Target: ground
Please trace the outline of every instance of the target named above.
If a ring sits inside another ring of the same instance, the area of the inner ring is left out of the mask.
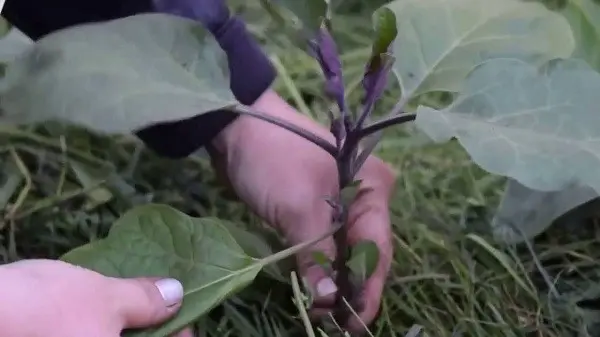
[[[587,336],[582,330],[584,320],[594,332],[593,322],[597,320],[592,311],[585,312],[573,303],[579,294],[589,299],[587,309],[598,307],[593,299],[600,294],[595,289],[600,273],[596,260],[600,238],[593,215],[593,204],[557,225],[530,245],[507,247],[496,244],[484,234],[472,230],[488,223],[501,195],[504,179],[487,174],[472,164],[464,151],[456,144],[438,145],[422,144],[423,139],[405,127],[389,131],[376,153],[394,166],[398,174],[397,191],[391,208],[394,230],[395,256],[392,272],[384,296],[381,315],[371,329],[372,336],[403,336],[412,325],[421,325],[428,336]],[[143,149],[133,137],[105,138],[78,129],[47,123],[39,127],[17,131],[0,129],[3,175],[0,186],[0,208],[13,209],[15,222],[0,222],[0,258],[5,262],[34,257],[55,258],[70,249],[105,235],[112,222],[128,208],[148,201],[166,203],[195,215],[213,215],[245,223],[257,221],[243,205],[223,194],[206,157],[195,155],[182,162],[162,159]],[[198,325],[202,336],[234,336],[267,337],[306,336],[288,287],[262,277],[255,285],[224,304]],[[276,89],[303,113],[323,111],[319,71],[312,59],[289,47],[290,40],[264,26],[254,5],[240,6],[253,32],[263,41],[280,73]],[[335,23],[342,50],[347,83],[357,86],[368,53],[369,9],[357,1],[345,1],[343,14]],[[88,168],[115,166],[122,176],[107,176]],[[103,182],[120,189],[121,195],[113,195],[110,202],[102,203],[112,193],[99,187]],[[383,111],[392,104],[397,91],[393,87],[378,110]],[[274,296],[286,296],[290,303],[269,301]],[[355,104],[360,97],[357,89],[349,96]],[[66,162],[76,162],[72,170],[66,169]],[[128,194],[133,186],[135,195]]]

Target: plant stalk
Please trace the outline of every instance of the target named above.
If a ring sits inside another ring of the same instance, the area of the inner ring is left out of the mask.
[[[336,278],[335,282],[338,288],[336,295],[334,315],[335,321],[340,325],[346,325],[350,317],[352,311],[346,306],[346,301],[354,306],[358,306],[357,311],[361,311],[360,303],[356,303],[358,299],[358,286],[352,282],[351,271],[347,264],[350,257],[350,249],[347,238],[347,231],[349,226],[348,219],[350,204],[345,204],[340,197],[335,211],[333,221],[334,226],[342,223],[342,228],[333,234],[334,241],[336,245],[336,257],[333,263],[333,267],[336,272]],[[357,155],[360,139],[356,131],[349,128],[346,138],[338,152],[338,156],[336,159],[338,174],[338,181],[340,194],[343,189],[353,182],[355,173],[354,166],[354,161]]]

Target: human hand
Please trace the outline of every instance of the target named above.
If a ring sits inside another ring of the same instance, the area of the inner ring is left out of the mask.
[[[180,283],[173,279],[161,280],[153,278],[120,279],[104,276],[95,272],[60,261],[48,260],[24,260],[22,261],[0,266],[0,331],[2,336],[51,337],[119,337],[123,329],[148,327],[164,322],[175,314],[180,307],[183,291]]]
[[[238,120],[224,130],[213,143],[216,153],[213,157],[217,171],[225,172],[229,183],[241,199],[245,202],[260,216],[283,232],[290,244],[297,244],[323,235],[332,229],[332,209],[325,201],[326,196],[338,195],[337,169],[334,159],[320,148],[306,140],[284,129],[249,116],[240,116]],[[375,318],[380,306],[381,295],[392,258],[392,249],[388,202],[391,196],[395,179],[391,169],[383,161],[371,156],[365,163],[356,178],[362,180],[360,191],[349,211],[349,225],[347,229],[348,244],[352,244],[365,239],[374,241],[378,245],[380,252],[379,264],[374,273],[363,285],[362,298],[363,310],[358,314],[363,323],[368,324]],[[335,299],[336,286],[322,268],[315,264],[309,251],[298,255],[297,260],[300,273],[314,289],[316,307],[331,309]],[[261,112],[277,115],[334,143],[334,138],[328,130],[306,117],[298,113],[273,92],[267,92],[252,106]],[[331,237],[313,246],[315,250],[323,251],[330,259],[334,259],[336,251],[334,241]],[[363,324],[353,316],[348,325],[349,330],[362,330]],[[318,309],[313,311],[313,315],[320,315],[329,310]]]

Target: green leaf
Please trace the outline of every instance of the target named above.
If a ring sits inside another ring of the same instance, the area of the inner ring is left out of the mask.
[[[132,334],[142,336],[166,336],[177,331],[207,312],[229,296],[251,283],[261,269],[261,265],[255,263],[255,259],[248,257],[219,220],[214,218],[192,218],[168,206],[156,205],[144,205],[128,212],[115,222],[107,238],[81,247],[71,251],[62,257],[64,261],[91,269],[108,276],[121,277],[175,277],[183,283],[185,294],[183,305],[176,317],[164,325],[159,327]]]
[[[381,58],[381,54],[387,53],[389,47],[393,42],[397,35],[397,30],[396,15],[388,8],[382,7],[373,13],[373,17],[375,34],[371,55],[371,59],[379,60]],[[378,68],[380,63],[374,62],[370,65],[374,68]]]
[[[5,79],[0,84],[0,103],[4,113],[0,121],[14,123],[29,123],[56,119],[67,121],[106,133],[126,133],[154,123],[179,120],[235,104],[235,100],[229,88],[228,72],[225,55],[210,33],[199,23],[175,16],[153,13],[132,16],[107,22],[81,25],[55,32],[41,39],[31,48],[7,67]]]
[[[489,172],[513,178],[528,188],[543,191],[556,191],[575,186],[588,186],[600,192],[600,181],[594,171],[589,168],[599,165],[600,147],[597,140],[600,135],[600,116],[597,112],[600,87],[600,75],[582,60],[555,60],[539,68],[518,60],[510,59],[495,59],[478,66],[469,77],[465,89],[449,107],[440,111],[424,107],[418,108],[416,125],[434,140],[443,142],[455,136],[477,164]]]
[[[510,179],[507,183],[503,197],[491,225],[496,239],[503,242],[516,243],[532,238],[546,230],[553,222],[568,211],[597,197],[598,193],[588,186],[570,186],[557,191],[537,191],[524,186],[517,181]],[[548,7],[559,12],[567,19],[571,26],[575,41],[575,49],[571,57],[583,59],[595,69],[600,71],[600,7],[596,1],[590,0],[564,0],[552,3],[541,1]],[[520,231],[515,231],[516,227]]]
[[[506,242],[518,242],[541,233],[557,218],[565,212],[591,199],[595,192],[587,187],[578,188],[573,186],[563,190],[546,192],[533,190],[526,187],[513,180],[508,180],[502,201],[492,222],[492,228],[497,239]],[[600,7],[591,0],[570,0],[559,6],[551,6],[566,18],[571,26],[575,42],[573,56],[584,59],[597,69],[600,69]],[[557,57],[562,57],[560,48],[557,48]],[[548,34],[554,34],[555,28],[548,30]],[[521,233],[514,232],[514,227],[520,228]]]
[[[227,229],[227,222],[214,218],[194,218],[165,205],[148,204],[130,210],[114,223],[107,237],[75,249],[62,256],[61,260],[77,265],[114,277],[172,277],[182,281],[184,288],[184,298],[182,307],[175,317],[162,325],[144,330],[132,332],[126,336],[164,337],[180,330],[204,315],[228,297],[250,284],[262,268],[297,253],[330,235],[336,228],[321,237],[278,252],[262,259],[256,259],[246,255]]]
[[[522,58],[540,64],[555,57],[568,57],[574,49],[574,39],[568,22],[560,14],[549,11],[540,3],[527,3],[516,0],[396,0],[384,5],[395,13],[398,33],[393,45],[393,50],[396,61],[393,68],[400,83],[404,100],[408,100],[421,94],[433,91],[460,91],[466,77],[473,68],[488,59],[495,57],[511,57]]]
[[[352,246],[350,257],[346,263],[352,272],[360,277],[363,281],[369,278],[374,272],[379,262],[379,250],[375,242],[368,240],[364,240]]]

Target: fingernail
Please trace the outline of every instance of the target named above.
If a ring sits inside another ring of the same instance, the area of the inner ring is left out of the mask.
[[[337,287],[334,282],[331,278],[326,277],[319,281],[316,286],[317,294],[320,297],[324,297],[332,294],[336,292],[337,291]]]
[[[155,282],[155,285],[158,289],[167,307],[168,306],[172,306],[182,301],[184,292],[182,284],[178,280],[170,278],[162,279]]]

